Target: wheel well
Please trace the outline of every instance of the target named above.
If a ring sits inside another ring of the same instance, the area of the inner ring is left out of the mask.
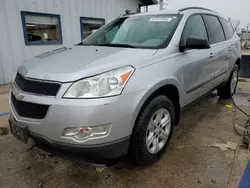
[[[180,108],[179,97],[179,93],[177,87],[173,85],[166,85],[158,89],[153,93],[150,96],[146,101],[143,106],[142,108],[151,100],[155,97],[159,95],[164,95],[166,96],[172,101],[175,108],[175,124],[177,125],[179,123],[180,117]]]
[[[235,64],[237,64],[240,70],[241,59],[240,58],[238,59],[237,60]]]

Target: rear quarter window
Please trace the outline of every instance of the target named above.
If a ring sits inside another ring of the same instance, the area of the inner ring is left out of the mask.
[[[226,38],[226,40],[228,40],[232,38],[234,34],[234,30],[232,26],[229,22],[222,18],[219,18],[224,30]]]
[[[216,16],[208,15],[204,15],[205,20],[208,28],[209,36],[210,36],[209,38],[210,44],[213,44],[225,41],[225,37],[223,29],[219,20]]]

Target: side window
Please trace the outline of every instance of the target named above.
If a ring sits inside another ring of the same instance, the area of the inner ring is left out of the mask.
[[[210,44],[213,44],[218,43],[224,41],[225,41],[225,36],[221,25],[217,17],[215,16],[208,15],[204,15],[205,20],[207,24],[210,38]]]
[[[234,31],[234,30],[229,22],[222,18],[219,18],[223,27],[225,34],[227,40],[231,39],[233,37]]]
[[[206,28],[203,20],[201,16],[202,15],[192,15],[188,20],[183,31],[182,38],[181,42],[184,43],[188,37],[192,36],[201,38],[206,39],[208,39]]]

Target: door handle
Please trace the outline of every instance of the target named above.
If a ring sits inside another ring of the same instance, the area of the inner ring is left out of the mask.
[[[228,51],[232,51],[232,48],[230,47],[229,46]]]
[[[209,58],[212,58],[216,55],[214,53],[210,53]]]

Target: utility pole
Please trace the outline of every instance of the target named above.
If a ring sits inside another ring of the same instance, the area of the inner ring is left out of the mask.
[[[164,6],[163,0],[159,0],[159,7],[160,11],[163,10],[163,4]]]

